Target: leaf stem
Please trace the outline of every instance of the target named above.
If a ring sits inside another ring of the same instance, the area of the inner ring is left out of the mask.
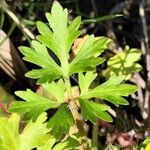
[[[86,148],[86,150],[90,149],[89,146],[87,138],[86,133],[84,126],[84,123],[78,111],[78,107],[76,103],[74,97],[73,99],[72,94],[70,80],[69,78],[66,78],[64,79],[67,91],[67,93],[69,105],[70,110],[74,119],[76,128],[77,128],[80,139],[80,145],[81,143],[80,148],[81,150],[85,150]]]

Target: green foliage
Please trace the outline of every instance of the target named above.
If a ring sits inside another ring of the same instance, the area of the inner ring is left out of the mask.
[[[81,48],[79,52],[75,58],[70,64],[69,70],[69,74],[77,73],[79,72],[83,72],[87,71],[94,70],[97,65],[98,65],[105,61],[104,60],[103,58],[97,57],[97,55],[99,56],[107,47],[107,46],[110,41],[108,38],[102,37],[95,40],[94,36],[93,35],[89,36]]]
[[[96,78],[97,74],[92,72],[93,71],[89,72],[91,71],[87,72],[84,76],[83,73],[79,73],[79,86],[81,91],[81,95],[83,95],[87,93],[89,89],[90,84],[92,83],[95,78]]]
[[[50,130],[46,128],[46,123],[44,123],[46,119],[46,115],[45,113],[39,116],[35,123],[31,121],[30,121],[19,135],[19,127],[20,117],[19,115],[14,113],[9,118],[5,117],[1,117],[0,120],[0,149],[3,150],[29,150],[37,147],[38,146],[42,145],[49,139],[49,135],[47,134],[49,131]]]
[[[25,100],[26,101],[15,101],[15,102],[12,107],[9,108],[10,113],[11,112],[15,112],[22,113],[24,114],[26,119],[31,119],[32,117],[34,121],[42,112],[43,112],[49,109],[50,108],[55,108],[59,106],[61,104],[58,102],[52,101],[41,96],[35,93],[28,89],[27,91],[19,91],[15,92],[16,95]]]
[[[9,118],[7,117],[1,117],[0,120],[0,149],[3,150],[30,150],[34,148],[37,148],[37,150],[64,150],[62,149],[70,150],[74,147],[78,147],[79,145],[79,143],[77,139],[73,136],[72,136],[68,138],[63,142],[58,144],[56,144],[56,138],[52,137],[48,132],[51,130],[46,128],[47,124],[45,122],[47,118],[46,115],[46,113],[41,114],[37,119],[35,123],[31,121],[24,127],[23,131],[20,132],[19,126],[20,122],[20,115],[13,113]]]
[[[66,104],[64,104],[60,106],[58,110],[50,120],[48,123],[48,127],[52,129],[52,134],[57,138],[61,135],[63,134],[61,133],[66,133],[66,135],[69,131],[71,125],[73,125],[74,121],[72,116]]]
[[[148,150],[150,147],[150,137],[147,137],[140,145],[140,150]]]
[[[98,118],[106,121],[111,122],[112,120],[111,116],[106,112],[109,108],[107,105],[95,103],[96,102],[91,102],[86,99],[82,100],[84,99],[80,99],[79,101],[80,103],[82,114],[85,119],[85,120],[89,120],[94,123],[96,123],[97,119]]]
[[[37,26],[39,31],[41,34],[42,35],[37,36],[37,39],[53,51],[60,61],[61,65],[61,68],[64,76],[67,76],[68,74],[68,54],[70,50],[71,46],[76,38],[78,37],[80,33],[78,30],[80,23],[81,22],[80,17],[76,18],[68,27],[67,23],[67,19],[68,13],[67,9],[62,10],[64,9],[56,2],[54,2],[51,12],[51,14],[47,13],[46,15],[48,22],[49,20],[49,25],[51,29],[51,30],[45,24],[41,22],[37,22]]]
[[[137,90],[137,87],[133,85],[127,84],[121,84],[125,77],[123,76],[119,76],[117,77],[113,76],[108,80],[104,83],[92,89],[89,88],[92,81],[96,78],[96,74],[95,74],[92,72],[88,72],[84,75],[80,73],[79,76],[79,85],[81,90],[81,94],[79,100],[79,102],[81,106],[81,110],[85,120],[89,120],[88,119],[94,123],[94,121],[95,123],[97,118],[107,121],[112,121],[112,119],[106,111],[110,108],[107,105],[95,103],[93,102],[89,102],[88,99],[93,98],[97,98],[106,100],[118,106],[121,104],[123,105],[127,105],[129,103],[121,96],[127,96]]]
[[[57,101],[58,102],[63,103],[64,102],[65,90],[65,86],[62,80],[61,79],[57,82],[55,82],[47,83],[43,84],[43,86],[45,89],[46,90],[52,95],[54,96]]]
[[[112,57],[107,61],[108,67],[104,74],[108,76],[111,76],[115,74],[116,75],[125,75],[127,80],[129,78],[130,78],[133,73],[140,71],[142,67],[141,66],[141,65],[136,62],[140,59],[141,54],[142,54],[140,50],[136,49],[130,49],[128,48],[130,47],[126,46],[125,50],[119,53]]]
[[[30,71],[25,75],[28,77],[34,78],[37,79],[39,78],[38,82],[42,82],[42,83],[47,81],[51,81],[58,78],[62,75],[61,69],[49,55],[47,50],[44,44],[42,44],[36,41],[34,41],[33,40],[32,45],[34,49],[26,47],[23,46],[19,48],[20,50],[24,55],[24,60],[28,61],[42,67],[42,69],[35,69],[31,71]],[[50,70],[52,71],[49,71]]]
[[[52,137],[43,145],[38,147],[37,150],[65,150],[63,149],[68,150],[76,149],[74,150],[78,149],[79,145],[79,143],[78,138],[77,140],[75,136],[70,136],[72,137],[66,138],[68,139],[63,142],[56,144],[56,139]]]
[[[27,76],[34,79],[38,79],[38,84],[51,94],[53,98],[46,98],[30,90],[24,91],[17,91],[15,94],[25,101],[16,101],[9,109],[10,112],[15,112],[23,114],[26,119],[31,119],[35,122],[30,121],[29,123],[23,131],[21,135],[17,135],[19,141],[21,137],[27,144],[23,143],[24,149],[30,149],[36,147],[40,150],[53,149],[53,150],[70,149],[75,149],[76,145],[73,144],[79,144],[77,140],[69,135],[70,126],[76,125],[79,131],[82,125],[84,127],[82,120],[79,128],[78,124],[80,121],[80,116],[77,108],[80,108],[84,119],[95,123],[97,119],[100,119],[111,122],[112,120],[111,116],[108,114],[109,106],[106,105],[105,102],[101,103],[95,102],[96,99],[101,101],[106,100],[117,106],[122,105],[126,105],[129,103],[123,98],[133,93],[137,90],[137,87],[133,85],[122,83],[125,77],[126,76],[112,76],[107,81],[95,87],[90,86],[97,76],[96,71],[96,66],[100,64],[104,61],[104,58],[99,57],[105,49],[107,49],[110,39],[103,37],[96,38],[92,35],[88,37],[79,50],[79,52],[71,62],[69,58],[69,53],[73,43],[80,34],[79,27],[81,23],[80,17],[78,17],[68,24],[68,13],[67,9],[63,9],[59,3],[55,1],[52,6],[51,13],[47,13],[46,16],[49,23],[49,26],[42,22],[38,21],[37,25],[40,35],[37,36],[37,41],[32,41],[32,48],[26,47],[20,47],[20,50],[24,56],[24,60],[39,66],[42,68],[30,70],[26,75]],[[78,75],[79,85],[80,91],[79,95],[74,98],[72,92],[70,79],[71,75],[77,73]],[[59,108],[51,118],[43,119],[40,114],[52,108]],[[81,139],[80,144],[84,141],[82,132],[85,134],[83,130],[76,134],[79,134],[79,140],[81,135]],[[13,150],[18,147],[18,145],[14,141]],[[41,131],[38,134],[33,132],[37,129]],[[47,136],[47,131],[49,131],[52,137]],[[75,108],[70,108],[71,104],[75,105]],[[65,140],[64,141],[63,136],[70,137]],[[52,56],[56,57],[57,61],[54,60]],[[2,138],[0,142],[5,143]],[[62,139],[64,142],[59,143]],[[10,122],[6,118],[6,122]],[[46,120],[46,124],[42,122]],[[43,146],[41,142],[45,142]],[[18,126],[14,127],[18,129]],[[38,136],[35,139],[34,136]],[[92,101],[90,100],[96,98]],[[31,139],[30,141],[26,139]]]
[[[124,80],[124,76],[119,76],[117,77],[113,76],[110,78],[104,83],[91,90],[86,94],[85,95],[81,95],[82,100],[84,98],[90,98],[94,97],[97,98],[104,99],[116,105],[117,106],[121,104],[122,105],[126,105],[129,103],[121,96],[128,96],[130,94],[134,93],[137,89],[137,87],[133,85],[127,84],[119,84]]]

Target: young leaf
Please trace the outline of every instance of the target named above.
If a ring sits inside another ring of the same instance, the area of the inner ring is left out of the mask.
[[[98,118],[109,122],[112,122],[112,119],[110,115],[106,112],[109,108],[107,105],[95,103],[96,102],[90,102],[89,100],[85,99],[80,99],[79,101],[81,108],[81,112],[83,116],[86,119],[84,120],[89,120],[94,123],[96,123],[96,121]]]
[[[40,146],[37,147],[37,150],[52,150],[52,148],[54,145],[56,141],[57,140],[53,137],[49,137],[51,138],[46,142],[45,143],[44,145]]]
[[[84,75],[83,73],[79,73],[79,86],[81,91],[81,95],[83,95],[87,93],[89,89],[90,84],[92,83],[95,78],[96,78],[97,74],[89,71],[90,72],[88,72]]]
[[[78,139],[74,136],[69,136],[66,140],[62,142],[57,144],[55,143],[56,141],[56,139],[52,137],[43,145],[37,148],[37,150],[68,150],[79,149],[79,145],[80,147]]]
[[[103,62],[104,60],[103,58],[99,58],[98,55],[99,55],[107,48],[107,44],[111,41],[107,38],[103,37],[101,37],[95,40],[94,36],[92,35],[88,37],[82,46],[78,54],[77,55],[70,64],[69,67],[69,73],[70,75],[74,73],[81,72],[90,71],[94,69],[95,69],[95,67]]]
[[[45,122],[47,118],[45,113],[43,113],[43,114],[39,116],[36,122],[34,122],[30,121],[26,126],[21,134],[18,133],[20,132],[19,130],[20,116],[17,114],[12,114],[9,118],[5,117],[1,117],[0,120],[0,149],[3,150],[29,150],[37,147],[38,146],[42,145],[47,142],[48,139],[50,138],[48,134],[47,134],[49,131],[46,127],[47,124],[43,122]]]
[[[50,56],[45,46],[36,41],[32,41],[32,45],[34,49],[26,47],[23,46],[19,48],[20,50],[24,55],[25,56],[24,59],[25,60],[29,62],[33,63],[43,68],[39,69],[35,69],[31,71],[30,71],[25,75],[28,77],[32,78],[39,79],[38,82],[42,82],[51,81],[58,78],[62,75],[62,72],[60,66],[58,66],[55,62]]]
[[[69,32],[68,39],[68,43],[67,47],[68,51],[68,53],[75,39],[80,35],[80,31],[77,30],[79,29],[81,22],[81,17],[77,16],[79,17],[77,17],[72,21],[68,27],[68,34]]]
[[[63,9],[59,3],[55,1],[53,4],[51,11],[51,14],[49,13],[46,14],[47,19],[49,22],[49,23],[51,30],[45,24],[41,22],[38,22],[37,25],[38,29],[41,34],[42,35],[37,36],[37,39],[53,51],[59,59],[61,63],[62,71],[63,69],[64,74],[68,74],[67,66],[68,56],[69,51],[75,39],[79,36],[80,32],[79,33],[78,29],[80,25],[81,19],[82,18],[78,17],[68,26],[67,22],[68,18],[68,13],[67,9]]]
[[[54,82],[54,81],[50,83],[47,83],[43,84],[44,89],[46,90],[54,96],[57,100],[57,102],[63,103],[64,101],[65,87],[64,83],[61,79],[57,82]]]
[[[75,136],[69,136],[71,137],[67,138],[68,139],[63,142],[59,143],[56,145],[55,146],[52,150],[77,150],[81,148],[79,148],[80,144],[78,140]]]
[[[142,54],[140,50],[136,49],[129,49],[129,47],[125,47],[127,48],[123,51],[110,58],[107,63],[108,65],[108,69],[105,70],[104,74],[106,74],[108,76],[115,75],[113,74],[118,75],[125,75],[127,76],[126,79],[130,78],[132,74],[141,70],[142,66],[136,62],[140,59],[141,54]]]
[[[20,119],[19,115],[15,114],[12,114],[9,118],[5,117],[1,117],[0,120],[0,149],[3,150],[19,150],[20,145],[19,144],[20,140],[19,135],[18,129],[19,131],[19,123]]]
[[[66,104],[62,104],[59,108],[58,110],[54,115],[49,121],[48,124],[48,128],[52,128],[51,129],[52,136],[53,135],[57,138],[61,136],[62,133],[64,133],[68,134],[70,127],[73,123],[74,121],[70,111],[69,110]]]
[[[31,119],[36,120],[37,117],[43,112],[51,108],[55,108],[59,106],[61,104],[58,102],[52,101],[41,96],[35,93],[28,89],[27,91],[19,91],[15,92],[16,95],[25,100],[26,101],[15,101],[13,105],[9,108],[9,111],[12,112],[22,113],[24,114],[26,119]]]
[[[37,119],[36,122],[34,122],[30,121],[26,126],[20,136],[21,146],[21,150],[29,150],[34,148],[40,145],[46,144],[45,143],[50,137],[51,136],[47,134],[49,131],[50,130],[46,128],[47,124],[48,123],[43,123],[46,121],[47,117],[46,118],[46,113],[41,114]]]
[[[109,80],[93,89],[94,90],[90,90],[88,94],[81,96],[82,99],[82,97],[87,98],[89,98],[94,97],[104,99],[116,105],[117,107],[119,104],[126,105],[129,103],[121,96],[128,96],[130,94],[134,93],[137,89],[138,88],[134,85],[126,84],[119,84],[124,80],[124,76],[122,76],[114,77],[114,76],[109,79]]]

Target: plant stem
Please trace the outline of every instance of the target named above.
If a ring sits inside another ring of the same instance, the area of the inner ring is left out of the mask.
[[[78,111],[78,108],[76,103],[73,97],[72,96],[71,86],[69,78],[65,78],[65,86],[66,84],[68,99],[70,109],[71,108],[70,110],[74,119],[76,128],[78,129],[78,133],[80,137],[78,138],[80,138],[80,142],[81,146],[80,145],[80,150],[88,150],[90,149],[89,146],[86,134],[84,127],[84,123]]]
[[[98,145],[98,120],[95,125],[94,123],[93,125],[92,138],[92,146],[94,149],[95,150],[97,149]]]

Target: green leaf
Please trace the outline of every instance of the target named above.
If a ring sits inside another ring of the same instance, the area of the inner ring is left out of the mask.
[[[19,128],[20,120],[20,116],[17,114],[12,114],[9,118],[5,117],[1,117],[0,120],[0,146],[1,150],[29,150],[37,147],[38,146],[42,145],[47,142],[50,138],[50,137],[47,133],[50,131],[46,128],[47,124],[43,122],[45,122],[47,118],[45,113],[43,113],[43,114],[39,116],[36,122],[34,122],[30,121],[25,127],[23,131],[20,131]]]
[[[67,52],[66,54],[67,48],[67,40],[68,36],[67,25],[68,13],[67,9],[63,9],[61,5],[57,2],[55,1],[53,4],[52,8],[51,9],[51,15],[50,13],[46,13],[46,17],[53,32],[53,39],[60,45],[61,49],[58,49],[59,51],[61,50],[62,55],[64,52],[66,56]],[[59,53],[60,56],[60,51]]]
[[[68,54],[73,43],[75,39],[79,36],[80,32],[78,29],[80,25],[81,21],[81,19],[82,18],[78,17],[71,22],[69,26],[68,25],[68,13],[67,9],[63,9],[59,3],[55,1],[53,4],[51,11],[51,13],[46,13],[46,16],[49,23],[50,28],[45,24],[41,22],[37,22],[37,26],[39,31],[41,34],[42,35],[37,36],[37,39],[54,52],[55,54],[59,59],[60,60],[62,69],[64,74],[68,74],[68,68],[67,70],[68,60]]]
[[[62,72],[60,66],[58,66],[55,62],[50,56],[45,46],[42,44],[36,41],[32,41],[32,45],[34,49],[26,47],[23,46],[19,48],[22,53],[23,53],[25,57],[23,59],[27,61],[37,65],[43,68],[39,69],[35,69],[27,73],[26,76],[32,78],[39,79],[38,82],[42,82],[42,81],[46,82],[47,81],[51,81],[58,78],[62,75]]]
[[[128,96],[130,94],[134,93],[137,89],[138,88],[134,85],[126,84],[120,84],[124,79],[125,77],[124,76],[120,76],[116,77],[112,76],[109,80],[93,89],[94,90],[90,90],[88,94],[81,96],[82,99],[82,97],[85,98],[89,98],[94,97],[103,99],[108,101],[116,105],[117,107],[120,103],[122,105],[126,105],[129,103],[121,96]]]
[[[68,13],[67,9],[63,9],[59,3],[55,1],[52,6],[51,13],[47,13],[46,15],[47,19],[49,22],[49,27],[44,23],[40,21],[37,22],[37,27],[41,35],[37,36],[37,38],[41,43],[34,41],[32,43],[34,50],[30,48],[26,47],[20,47],[20,51],[25,55],[24,60],[35,64],[43,68],[39,69],[35,69],[27,73],[26,76],[31,78],[38,79],[38,83],[43,83],[48,81],[52,81],[60,77],[60,76],[64,76],[68,75],[68,54],[71,47],[75,39],[79,36],[80,32],[79,33],[78,29],[80,25],[81,19],[82,18],[78,17],[71,22],[69,26],[67,22],[68,20]],[[61,67],[50,57],[45,46],[47,46],[50,50],[54,52],[57,57],[59,58],[61,65]]]
[[[65,90],[65,86],[63,81],[61,78],[58,82],[54,82],[54,81],[50,83],[47,83],[43,84],[44,89],[46,90],[57,99],[57,102],[63,103],[64,101]]]
[[[61,104],[58,102],[52,101],[41,96],[35,93],[28,89],[27,91],[19,91],[15,92],[16,95],[25,100],[26,101],[15,101],[13,105],[9,108],[9,112],[15,112],[24,114],[25,118],[27,119],[31,119],[36,120],[37,117],[43,112],[51,108],[55,108],[59,106]]]
[[[63,142],[57,144],[52,150],[78,150],[80,145],[80,144],[78,140],[75,136],[71,135],[73,136],[71,136],[68,138],[66,138],[68,139]]]
[[[56,141],[57,140],[53,137],[52,137],[43,145],[38,147],[37,150],[51,150],[54,145]]]
[[[36,122],[34,122],[30,121],[26,126],[20,136],[21,144],[21,150],[29,150],[34,148],[40,145],[42,145],[49,139],[50,135],[46,134],[49,132],[49,129],[46,128],[47,124],[48,123],[43,123],[46,121],[47,117],[46,118],[46,113],[41,114],[37,119]]]
[[[70,136],[64,141],[56,144],[56,139],[52,137],[43,145],[37,148],[37,150],[74,150],[72,149],[76,150],[80,148],[79,147],[80,145],[78,139],[74,136],[72,135]]]
[[[127,77],[127,79],[131,77],[132,74],[141,70],[142,66],[136,62],[139,60],[142,53],[140,50],[136,49],[129,49],[129,47],[126,47],[125,50],[117,54],[109,59],[107,63],[108,65],[108,67],[104,74],[107,74],[105,75],[110,76],[114,74],[117,75],[126,75]]]
[[[92,83],[95,78],[96,78],[97,74],[89,71],[90,72],[88,72],[84,75],[83,73],[79,73],[79,86],[81,91],[81,95],[83,95],[87,93],[89,89],[90,84]]]
[[[48,128],[52,128],[51,129],[52,136],[53,135],[57,138],[61,136],[62,133],[64,133],[68,134],[71,124],[72,126],[74,122],[71,112],[70,113],[69,109],[66,104],[62,104],[59,108],[58,110],[49,121],[48,124]]]
[[[91,36],[89,36],[82,46],[78,54],[77,55],[70,64],[69,67],[69,73],[70,75],[74,73],[89,71],[94,70],[97,65],[101,64],[104,60],[103,58],[99,58],[98,56],[106,49],[108,44],[110,41],[109,39],[104,37],[100,37],[97,39],[96,40],[92,34]]]
[[[48,26],[44,23],[41,21],[37,21],[37,27],[40,34],[46,37],[51,37],[52,36],[52,32]]]
[[[96,122],[98,118],[103,120],[105,121],[112,122],[112,119],[110,115],[106,112],[109,108],[107,105],[95,103],[96,102],[90,102],[90,101],[86,99],[82,100],[84,99],[80,99],[79,101],[81,108],[81,112],[83,116],[86,119],[84,120],[89,120],[94,123],[96,123]]]
[[[80,35],[80,31],[77,30],[79,29],[81,22],[81,17],[77,16],[79,17],[77,17],[72,21],[68,27],[68,34],[69,32],[68,38],[68,42],[66,43],[68,43],[67,45],[68,53],[72,45],[76,38]]]
[[[19,147],[20,147],[19,143],[20,141],[19,134],[18,129],[19,131],[19,123],[20,119],[19,115],[15,114],[12,114],[9,118],[5,117],[1,117],[0,120],[0,149],[3,150],[20,150]]]

